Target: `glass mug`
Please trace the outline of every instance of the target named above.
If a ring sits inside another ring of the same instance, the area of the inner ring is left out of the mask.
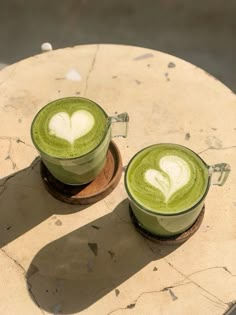
[[[31,137],[34,145],[37,149],[43,162],[53,176],[64,184],[73,185],[82,185],[90,182],[95,179],[102,170],[106,162],[106,157],[111,139],[115,137],[127,137],[129,117],[127,113],[123,113],[112,116],[108,116],[104,110],[96,103],[88,99],[80,97],[67,97],[62,99],[53,101],[42,108],[36,115],[31,126]],[[42,111],[48,106],[58,101],[70,103],[71,100],[83,101],[84,102],[91,103],[99,108],[104,114],[107,120],[105,130],[101,140],[98,144],[87,153],[78,157],[61,158],[48,154],[41,149],[34,138],[33,131],[35,121],[40,113]]]
[[[216,185],[222,186],[226,181],[230,171],[230,166],[225,163],[216,164],[211,166],[207,165],[196,153],[189,149],[185,147],[179,145],[173,144],[173,146],[177,147],[181,147],[189,151],[197,158],[201,161],[208,175],[207,180],[206,187],[201,196],[195,204],[181,212],[161,212],[155,211],[151,209],[146,206],[142,205],[137,201],[132,193],[129,189],[128,178],[129,171],[135,158],[139,157],[139,155],[147,149],[151,148],[152,146],[145,148],[137,153],[130,161],[126,168],[125,173],[125,185],[126,191],[128,195],[129,200],[132,211],[139,223],[141,227],[155,235],[163,237],[168,237],[180,234],[185,231],[192,226],[198,217],[200,213],[203,208],[205,199],[209,190],[211,184]],[[172,144],[166,144],[171,146]]]

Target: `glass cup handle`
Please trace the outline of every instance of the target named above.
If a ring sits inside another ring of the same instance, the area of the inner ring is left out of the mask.
[[[209,167],[209,173],[211,177],[211,182],[214,186],[215,185],[223,186],[227,179],[230,171],[231,171],[230,165],[226,163],[220,163],[210,166]]]
[[[128,127],[129,117],[128,113],[125,112],[123,113],[109,117],[109,121],[111,128],[111,137],[127,137]]]

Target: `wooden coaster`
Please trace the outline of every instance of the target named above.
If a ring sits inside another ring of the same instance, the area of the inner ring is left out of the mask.
[[[41,160],[41,175],[44,183],[49,193],[57,199],[66,203],[84,205],[94,203],[102,199],[112,192],[118,184],[122,174],[122,161],[120,152],[116,144],[111,140],[108,151],[106,163],[101,173],[91,182],[87,184],[83,185],[70,185],[64,184],[56,179],[48,170]]]
[[[158,236],[144,229],[142,225],[135,216],[132,210],[131,206],[129,206],[129,211],[132,222],[138,232],[148,239],[154,242],[161,244],[173,245],[182,243],[189,239],[199,228],[203,220],[204,215],[205,211],[205,205],[204,205],[198,217],[191,227],[182,233],[177,235],[168,237],[164,237]]]

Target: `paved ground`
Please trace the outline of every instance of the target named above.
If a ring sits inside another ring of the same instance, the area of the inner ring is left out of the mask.
[[[226,313],[224,314],[227,315],[236,315],[236,305],[234,305],[231,310],[230,310]]]
[[[175,55],[191,62],[203,68],[221,80],[232,89],[236,91],[236,68],[234,60],[236,53],[236,39],[235,35],[236,25],[235,15],[236,11],[236,2],[232,0],[225,2],[221,0],[200,0],[196,1],[184,0],[101,0],[97,1],[87,0],[69,0],[65,1],[49,0],[40,0],[36,1],[26,0],[9,0],[1,3],[0,18],[0,63],[8,64],[38,53],[42,42],[50,41],[55,49],[68,46],[87,43],[113,43],[137,45],[155,49]]]

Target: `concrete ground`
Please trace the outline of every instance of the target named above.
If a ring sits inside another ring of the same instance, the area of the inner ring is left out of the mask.
[[[28,0],[9,0],[1,3],[0,18],[0,64],[10,64],[22,59],[40,52],[41,42],[51,42],[54,49],[81,44],[94,43],[111,43],[135,45],[155,49],[169,53],[189,61],[204,69],[222,81],[233,90],[236,91],[236,68],[234,60],[236,53],[236,39],[235,35],[236,27],[236,1],[232,0],[225,2],[221,0],[200,0],[196,1],[186,0],[101,0],[97,1],[87,0],[68,0],[64,1],[50,0],[40,0],[36,1]]]
[[[226,315],[236,315],[236,305],[234,305],[229,311],[224,314]]]

